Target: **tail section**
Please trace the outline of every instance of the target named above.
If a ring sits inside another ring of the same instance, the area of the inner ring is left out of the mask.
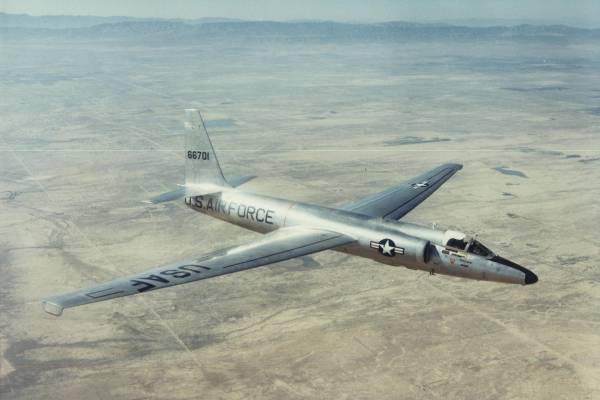
[[[237,176],[226,180],[222,172],[202,118],[197,109],[185,109],[185,184],[176,190],[156,196],[143,202],[155,204],[176,200],[182,197],[203,195],[220,192],[227,188],[237,187],[256,177],[254,176]]]
[[[223,175],[211,142],[205,127],[204,122],[198,110],[194,109],[186,109],[185,112],[185,170],[185,186],[190,188],[199,185],[204,185],[208,184],[225,187],[229,186]]]

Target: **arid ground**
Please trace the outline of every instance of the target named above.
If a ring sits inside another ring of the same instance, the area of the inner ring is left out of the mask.
[[[0,41],[0,398],[5,399],[447,399],[600,399],[600,240],[600,45],[591,42],[507,41],[303,42],[203,42],[183,44],[72,40],[6,40]],[[258,174],[244,189],[328,206],[341,204],[386,188],[445,162],[461,162],[465,168],[407,217],[406,221],[457,229],[473,234],[498,253],[538,273],[537,285],[515,286],[464,280],[386,266],[332,252],[137,296],[67,310],[60,319],[42,312],[42,298],[254,239],[257,235],[192,212],[180,202],[151,206],[140,201],[174,188],[183,180],[183,108],[200,108],[226,175]]]

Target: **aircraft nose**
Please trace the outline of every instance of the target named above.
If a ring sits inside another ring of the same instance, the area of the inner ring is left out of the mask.
[[[536,283],[538,281],[538,277],[536,274],[529,270],[524,268],[525,270],[525,284],[527,285]]]
[[[492,261],[496,262],[515,269],[519,270],[525,274],[524,283],[525,285],[529,285],[538,282],[538,277],[535,273],[528,269],[522,266],[502,257],[496,255],[492,259]]]

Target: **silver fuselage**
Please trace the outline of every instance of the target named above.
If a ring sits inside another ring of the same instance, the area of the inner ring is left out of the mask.
[[[297,226],[313,227],[342,233],[356,240],[352,244],[334,248],[334,250],[366,258],[389,265],[397,266],[471,279],[522,284],[529,283],[527,276],[528,271],[514,263],[499,262],[493,260],[505,260],[499,257],[487,258],[448,247],[444,241],[444,231],[413,224],[374,218],[343,210],[293,201],[231,189],[212,195],[185,197],[185,204],[194,210],[253,231],[265,233],[284,227]]]

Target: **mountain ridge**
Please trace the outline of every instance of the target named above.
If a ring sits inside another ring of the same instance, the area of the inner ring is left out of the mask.
[[[62,16],[44,17],[27,16],[24,20],[29,21],[20,26],[11,19],[15,14],[0,13],[0,32],[4,37],[19,38],[40,39],[129,40],[194,40],[200,38],[216,38],[237,37],[252,39],[292,40],[296,39],[309,40],[463,40],[467,39],[484,40],[507,40],[514,39],[541,40],[575,40],[600,39],[600,29],[579,28],[563,25],[529,25],[472,27],[440,23],[425,23],[401,21],[394,21],[374,23],[349,23],[326,21],[252,21],[221,19],[216,18],[191,20],[173,19],[144,19],[129,17],[78,17],[66,16],[65,18],[83,18],[88,25],[81,26],[82,23],[68,22]],[[48,27],[47,18],[58,18],[53,28]],[[30,18],[40,18],[43,23],[31,25]]]

